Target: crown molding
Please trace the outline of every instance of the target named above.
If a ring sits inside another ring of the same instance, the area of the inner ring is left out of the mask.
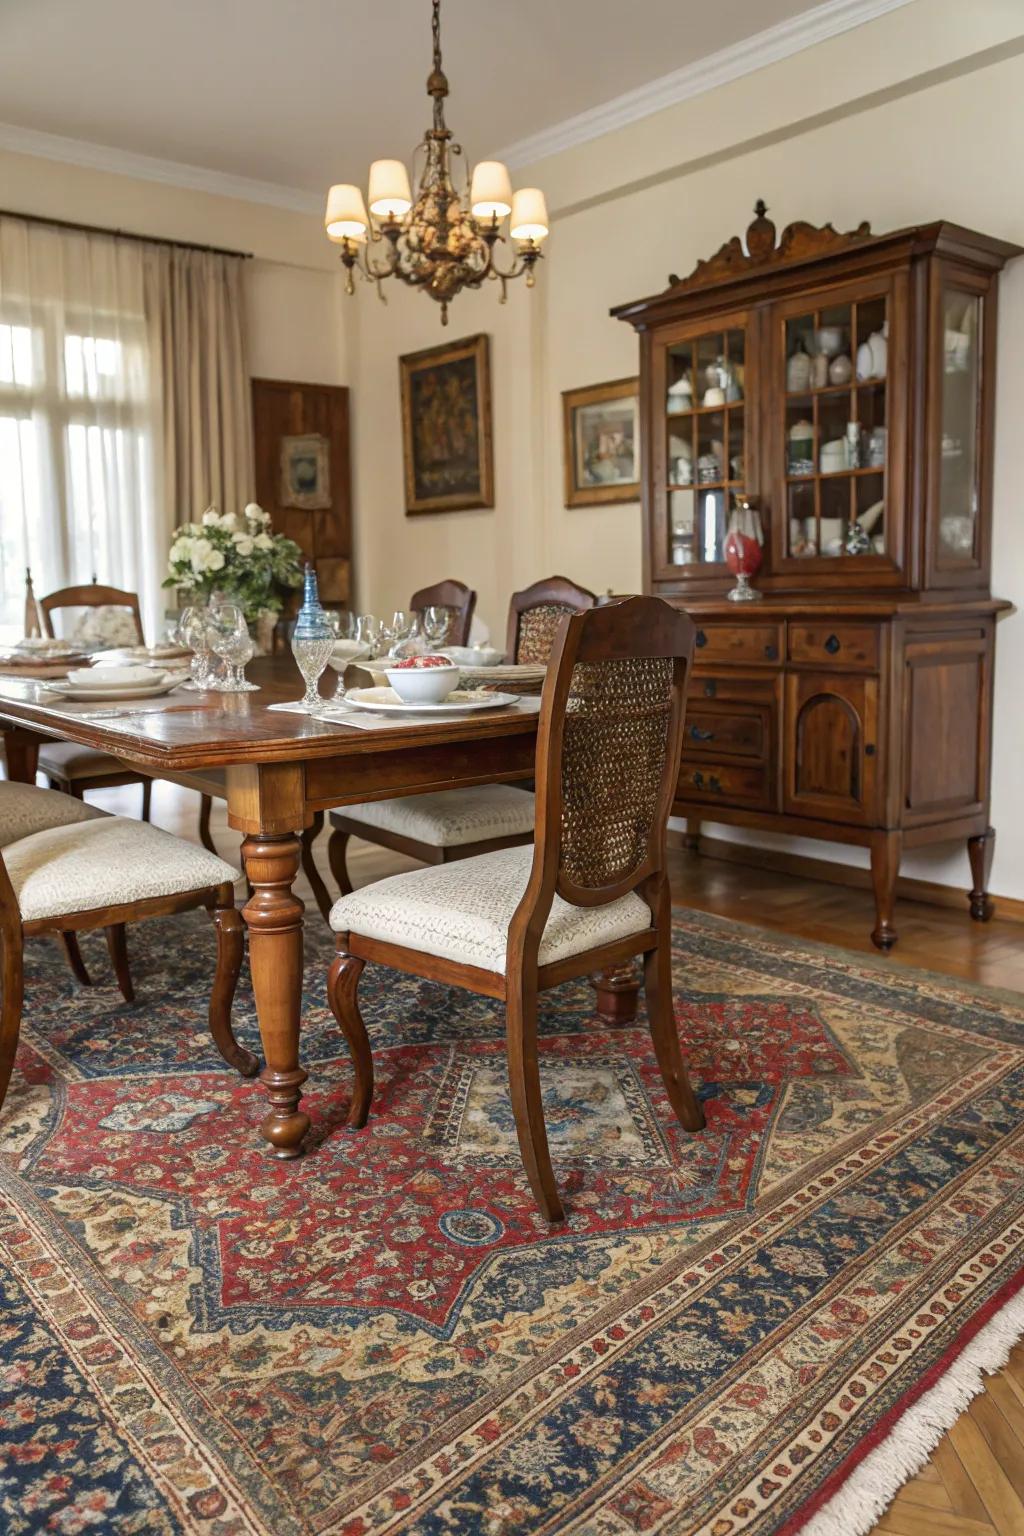
[[[514,170],[574,147],[717,88],[880,17],[911,2],[907,0],[826,0],[815,7],[586,111],[490,153]]]
[[[159,158],[117,148],[0,122],[0,150],[48,159],[81,167],[158,183],[178,188],[270,206],[304,214],[319,214],[322,210],[323,198],[306,190]]]
[[[494,152],[494,156],[515,169],[571,148],[721,86],[906,5],[912,0],[826,0],[820,5],[662,77]],[[141,154],[109,146],[0,122],[0,149],[174,187],[307,214],[321,214],[323,197],[307,190]]]

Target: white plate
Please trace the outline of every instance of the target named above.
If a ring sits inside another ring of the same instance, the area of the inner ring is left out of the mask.
[[[65,683],[48,683],[39,685],[45,692],[64,699],[78,699],[84,701],[92,701],[118,699],[137,699],[157,697],[167,694],[185,680],[183,675],[163,680],[157,683],[131,686],[127,685],[99,687],[74,687]]]
[[[518,695],[494,692],[484,697],[467,700],[445,700],[440,703],[424,704],[408,704],[400,700],[390,687],[383,688],[353,689],[346,694],[346,702],[356,708],[379,713],[402,714],[456,714],[496,708],[507,708],[518,701]]]

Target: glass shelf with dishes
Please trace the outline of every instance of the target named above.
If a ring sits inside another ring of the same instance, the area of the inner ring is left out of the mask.
[[[879,556],[886,554],[885,502],[888,455],[887,387],[888,321],[886,297],[868,297],[799,313],[784,321],[784,469],[786,504],[786,554],[792,558]]]
[[[665,430],[666,434],[666,481],[668,541],[667,557],[669,565],[720,564],[724,561],[724,543],[730,516],[744,490],[746,443],[745,397],[746,341],[744,329],[732,326],[671,344],[666,350]]]
[[[978,442],[981,398],[980,391],[980,345],[983,300],[980,295],[946,284],[941,299],[943,330],[941,437],[939,469],[938,552],[941,564],[952,566],[977,559],[979,505]]]

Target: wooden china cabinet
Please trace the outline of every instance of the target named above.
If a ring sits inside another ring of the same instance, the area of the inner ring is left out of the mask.
[[[759,202],[743,243],[736,237],[660,294],[611,311],[640,332],[646,589],[689,611],[698,625],[696,658],[675,811],[697,823],[704,819],[869,847],[880,949],[895,944],[894,895],[902,849],[966,838],[972,874],[971,916],[984,921],[992,911],[986,888],[995,835],[988,822],[995,617],[1010,606],[989,590],[997,287],[999,271],[1020,248],[943,222],[880,235],[793,223],[780,236]],[[735,579],[724,561],[725,536],[746,502],[757,511],[764,531],[763,563],[752,581],[760,601],[729,601]]]

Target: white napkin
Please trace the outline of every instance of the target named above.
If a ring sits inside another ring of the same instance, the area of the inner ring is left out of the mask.
[[[126,666],[104,665],[93,668],[68,670],[67,678],[72,687],[101,687],[155,685],[164,680],[165,675],[143,665]]]

